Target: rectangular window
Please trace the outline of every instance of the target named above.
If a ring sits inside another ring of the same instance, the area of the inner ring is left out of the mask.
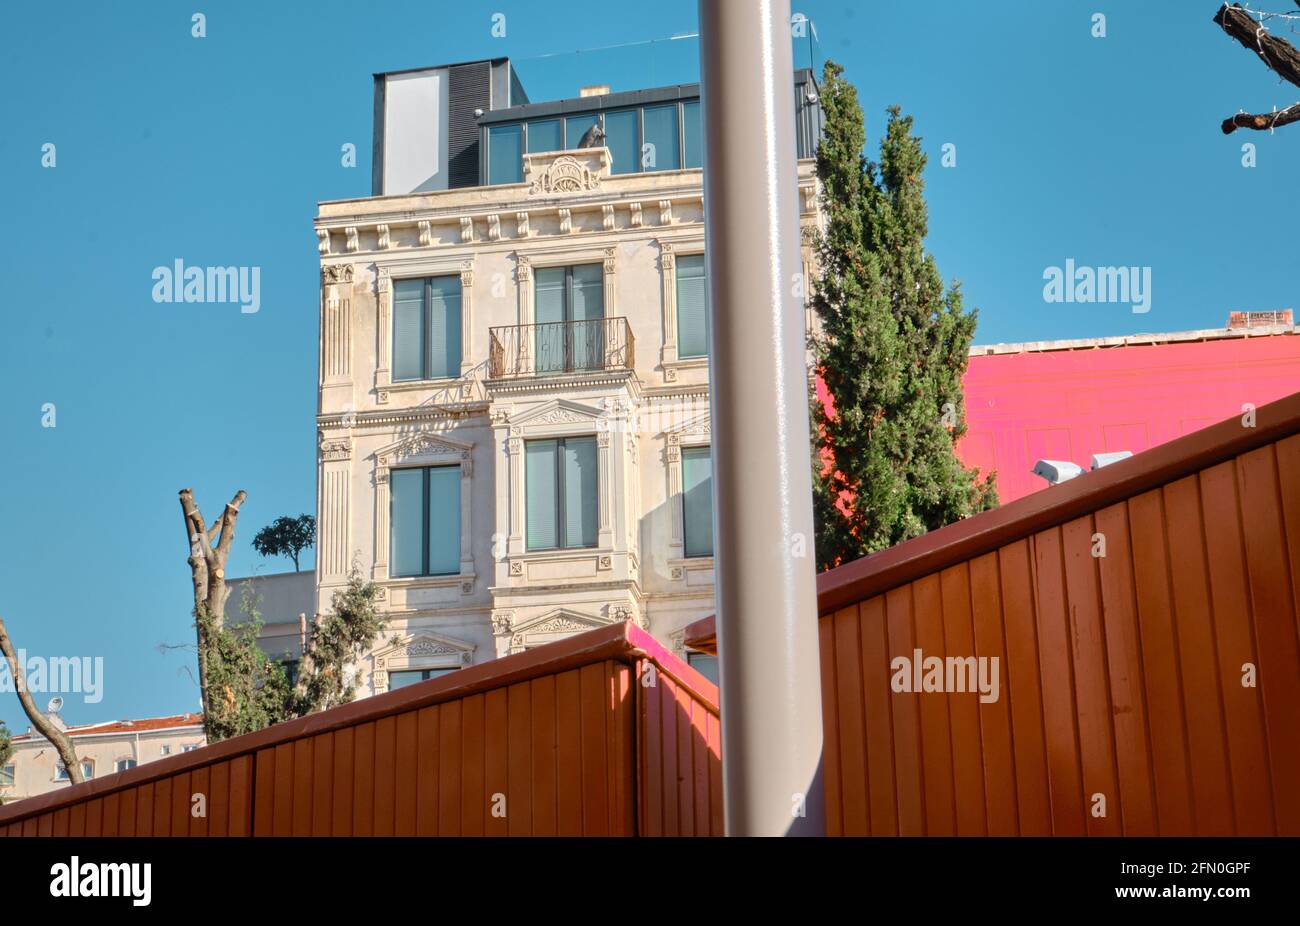
[[[393,287],[393,381],[411,381],[459,377],[461,361],[461,285],[459,275],[418,279],[395,280]]]
[[[526,471],[525,475],[527,542],[528,550],[593,547],[597,544],[598,517],[598,499],[597,448],[594,436],[526,441]]]
[[[390,474],[390,522],[391,532],[390,575],[394,577],[409,577],[459,574],[460,568],[461,497],[461,467],[451,466],[394,469]]]
[[[687,652],[687,663],[715,685],[719,685],[718,658],[712,655],[695,652]]]
[[[578,148],[582,138],[587,131],[598,122],[599,118],[598,114],[582,114],[565,118],[565,148],[569,150]]]
[[[184,753],[188,753],[196,750],[199,748],[199,744],[192,744],[188,745],[184,745],[182,748]]]
[[[505,184],[522,182],[522,129],[520,124],[488,127],[488,156],[489,184]]]
[[[538,268],[535,273],[534,313],[535,317],[534,354],[536,372],[543,373],[604,368],[604,291],[603,268],[600,263],[566,267]]]
[[[14,764],[8,764],[0,768],[0,787],[14,785],[16,769]]]
[[[137,760],[129,758],[125,759],[117,760],[115,764],[115,772],[121,772],[137,767]]]
[[[700,101],[685,102],[682,108],[684,157],[683,166],[687,168],[695,168],[702,167],[702,135]]]
[[[559,119],[530,121],[527,126],[527,147],[529,152],[551,152],[564,150],[561,135],[561,123]]]
[[[685,557],[708,557],[713,555],[713,504],[711,458],[711,447],[682,448],[683,507]]]
[[[677,107],[675,103],[664,106],[646,107],[643,111],[643,167],[648,171],[676,170],[680,167]]]
[[[634,173],[640,169],[640,147],[638,143],[638,113],[635,109],[608,113],[605,117],[606,146],[610,149],[612,157],[612,174]]]
[[[160,755],[166,756],[171,754],[171,745],[162,745],[160,748]]]
[[[678,358],[707,357],[709,344],[708,319],[708,296],[705,259],[703,255],[681,255],[676,260],[676,279]]]
[[[70,781],[70,777],[67,768],[60,762],[56,768],[55,781]],[[89,780],[93,778],[93,763],[88,760],[82,762],[82,771],[84,780]]]
[[[439,668],[395,671],[389,673],[389,690],[395,690],[410,685],[440,677],[459,670],[455,667]]]

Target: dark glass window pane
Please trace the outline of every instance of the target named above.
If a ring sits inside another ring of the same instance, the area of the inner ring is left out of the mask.
[[[701,653],[689,652],[687,660],[689,665],[716,685],[719,683],[718,660],[716,656]]]
[[[441,466],[428,469],[428,575],[448,575],[460,573],[461,495],[461,470],[459,466]]]
[[[390,520],[391,530],[390,575],[394,577],[416,576],[423,573],[424,561],[423,536],[425,507],[423,470],[416,468],[393,469],[390,474]]]
[[[680,164],[678,141],[677,106],[674,104],[665,106],[647,107],[643,110],[644,134],[641,155],[641,164],[644,170],[650,171],[679,169]]]
[[[489,127],[489,184],[517,183],[522,181],[522,133],[520,124]]]
[[[564,150],[561,135],[561,123],[559,119],[532,121],[528,123],[527,143],[529,152],[548,152]]]
[[[704,255],[686,255],[677,257],[676,269],[677,283],[677,308],[678,358],[705,357],[708,353],[707,284]]]
[[[583,114],[566,118],[565,139],[565,149],[576,149],[586,131],[598,121],[598,116],[594,114]]]
[[[687,168],[702,167],[702,144],[700,106],[699,101],[683,103],[683,138],[685,154],[683,166]]]
[[[601,320],[603,316],[603,268],[601,264],[588,264],[571,267],[571,292],[567,318],[572,324],[568,325],[568,369],[600,369],[603,365],[604,332]]]
[[[559,546],[558,527],[557,468],[557,451],[558,443],[555,439],[526,442],[526,518],[527,546],[529,550],[551,549]]]
[[[425,340],[423,300],[425,280],[399,280],[394,282],[393,331],[393,379],[397,381],[422,379]]]
[[[389,690],[395,690],[406,686],[446,675],[458,669],[449,667],[447,668],[422,669],[394,671],[389,673]]]
[[[712,493],[711,450],[706,448],[683,448],[682,453],[683,501],[685,533],[685,556],[690,557],[712,556],[713,551]]]
[[[461,353],[461,282],[458,276],[432,278],[429,282],[428,294],[429,298],[428,329],[429,361],[426,379],[456,377],[460,375]]]
[[[534,330],[534,368],[536,372],[551,372],[565,369],[565,339],[566,267],[540,268],[535,271],[535,290],[534,311],[536,326]]]
[[[605,118],[606,144],[612,155],[612,174],[632,173],[639,170],[639,154],[637,120],[637,113],[634,109],[606,114]]]
[[[568,438],[564,440],[563,455],[564,477],[564,518],[565,522],[564,545],[571,548],[596,546],[597,540],[598,516],[597,481],[597,450],[595,438]]]

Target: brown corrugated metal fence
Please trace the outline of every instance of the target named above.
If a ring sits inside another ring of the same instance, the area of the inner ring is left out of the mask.
[[[828,831],[834,834],[1001,835],[1299,834],[1300,825],[1300,395],[1260,408],[1253,428],[1235,419],[830,572],[819,583]],[[920,649],[924,657],[992,657],[1000,662],[1000,695],[987,703],[975,692],[896,692],[892,684],[898,659]],[[713,627],[706,620],[690,630],[688,643],[710,651]]]
[[[721,834],[717,689],[632,624],[620,624],[183,755],[0,808],[0,835],[256,835],[554,835]],[[205,802],[205,816],[193,815],[196,794]]]

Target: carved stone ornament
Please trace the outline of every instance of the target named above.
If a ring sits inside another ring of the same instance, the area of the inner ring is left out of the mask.
[[[352,264],[332,264],[321,267],[321,279],[323,285],[353,282],[354,274],[354,268]]]
[[[500,636],[507,635],[511,633],[513,625],[513,612],[501,612],[493,614],[491,618],[494,634]]]
[[[322,460],[327,462],[348,460],[351,455],[352,443],[347,439],[339,440],[322,440],[320,446]]]
[[[588,166],[572,156],[563,155],[557,158],[531,182],[529,195],[581,192],[599,189],[601,179]]]

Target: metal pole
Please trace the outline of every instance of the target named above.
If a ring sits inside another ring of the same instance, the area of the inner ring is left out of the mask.
[[[701,92],[703,104],[705,226],[710,302],[710,379],[712,424],[717,626],[720,658],[725,829],[731,835],[823,835],[825,827],[821,778],[822,733],[804,314],[797,284],[801,272],[789,0],[699,0]]]

